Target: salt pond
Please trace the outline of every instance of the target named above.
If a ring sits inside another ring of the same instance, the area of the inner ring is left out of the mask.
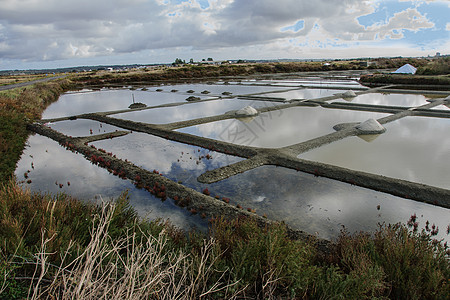
[[[288,146],[334,132],[333,126],[340,123],[349,122],[361,122],[371,118],[380,118],[388,115],[379,113],[327,109],[320,107],[293,107],[285,109],[261,114],[255,118],[242,120],[238,119],[227,120],[210,123],[179,129],[178,131],[238,144],[258,147],[271,148],[278,148]]]
[[[450,141],[449,137],[450,119],[429,118],[421,117],[407,117],[385,125],[387,131],[370,142],[357,137],[350,137],[310,151],[299,156],[301,158],[336,165],[347,168],[431,185],[450,190],[450,165],[449,161],[450,153]]]
[[[419,106],[427,104],[426,97],[422,95],[402,94],[397,94],[367,93],[369,94],[358,95],[357,97],[348,99],[340,99],[330,102],[348,102],[362,104],[380,105],[393,106],[397,106],[412,107]]]
[[[164,220],[169,218],[176,225],[186,229],[194,227],[205,228],[206,222],[199,217],[192,216],[187,211],[179,209],[170,201],[163,202],[144,190],[137,189],[131,181],[123,180],[116,176],[111,175],[107,170],[92,164],[82,156],[68,151],[52,140],[42,136],[36,135],[30,137],[25,150],[15,172],[18,180],[25,181],[24,174],[26,172],[31,184],[24,183],[22,184],[33,191],[56,194],[63,192],[77,198],[98,203],[118,198],[127,189],[131,205],[139,212],[140,216],[152,219],[160,218]]]
[[[428,220],[440,227],[439,237],[443,238],[450,218],[449,210],[289,169],[272,166],[263,166],[209,185],[199,183],[196,178],[206,171],[238,162],[244,159],[141,133],[134,132],[125,136],[90,143],[98,148],[102,148],[149,171],[156,169],[171,179],[199,191],[207,187],[213,196],[218,195],[230,198],[232,204],[255,209],[259,215],[265,214],[272,219],[284,221],[293,227],[326,238],[335,238],[343,225],[351,232],[376,229],[378,223],[405,222],[415,213],[421,226]],[[152,86],[142,89],[103,89],[99,91],[84,90],[65,94],[44,112],[44,118],[54,118],[91,112],[127,109],[133,100],[152,106],[173,103],[187,103],[182,105],[112,115],[112,117],[156,124],[163,124],[222,114],[249,105],[259,108],[281,104],[275,102],[234,99],[221,99],[188,104],[185,100],[190,89],[203,100],[221,96],[223,92],[229,92],[232,96],[263,93],[257,96],[293,99],[316,98],[340,93],[344,90],[330,90],[331,86],[362,88],[356,81],[304,79],[247,81],[213,84],[192,84]],[[357,137],[350,137],[301,154],[301,158],[436,186],[449,189],[448,175],[450,171],[448,161],[450,146],[448,139],[449,119],[408,117],[384,125],[388,131],[369,143]],[[45,137],[34,135],[30,139],[16,170],[16,177],[33,190],[53,193],[64,192],[87,201],[116,198],[125,190],[129,190],[130,202],[143,217],[170,219],[174,224],[186,229],[195,226],[202,229],[206,228],[206,221],[174,205],[170,199],[163,202],[144,190],[137,189],[130,180],[123,180]],[[180,129],[178,131],[243,145],[267,148],[278,148],[292,145],[334,132],[333,126],[340,123],[361,122],[371,118],[381,118],[388,114],[301,106],[263,113],[253,118],[223,120]],[[77,119],[48,124],[54,129],[71,136],[86,136],[123,130],[114,126],[89,120]],[[426,104],[426,99],[423,95],[368,94],[355,97],[352,102],[360,103],[411,107]],[[304,89],[288,90],[273,85],[299,86],[307,84],[325,89]],[[32,183],[26,184],[24,172]],[[206,89],[210,94],[202,94]]]
[[[148,110],[128,112],[112,115],[116,118],[148,123],[153,124],[163,124],[200,118],[218,115],[234,110],[240,109],[248,105],[251,105],[256,108],[271,106],[275,105],[266,101],[254,101],[230,99],[222,99],[220,100],[215,100],[193,103],[187,103],[184,105],[172,107],[157,108]]]

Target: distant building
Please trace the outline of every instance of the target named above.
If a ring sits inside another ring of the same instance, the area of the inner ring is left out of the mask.
[[[366,61],[362,61],[358,63],[360,64],[359,65],[363,67],[368,67],[374,65],[376,65],[376,62]]]

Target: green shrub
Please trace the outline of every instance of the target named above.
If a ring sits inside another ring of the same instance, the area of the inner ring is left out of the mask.
[[[372,237],[368,234],[362,233],[352,237],[344,233],[338,241],[338,249],[340,265],[350,274],[354,273],[361,274],[360,278],[364,280],[364,273],[381,276],[374,281],[370,276],[366,282],[378,286],[382,290],[389,287],[388,297],[395,299],[448,299],[450,295],[450,286],[449,282],[450,274],[449,258],[446,252],[447,248],[440,242],[433,240],[432,236],[424,231],[420,233],[409,230],[405,225],[396,224],[381,227]],[[384,279],[385,283],[380,280]]]

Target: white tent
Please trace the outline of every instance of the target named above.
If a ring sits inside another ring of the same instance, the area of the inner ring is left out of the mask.
[[[417,69],[411,65],[410,64],[406,64],[404,65],[392,73],[403,74],[415,74]]]

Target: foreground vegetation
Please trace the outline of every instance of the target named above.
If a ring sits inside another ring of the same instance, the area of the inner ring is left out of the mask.
[[[86,74],[0,93],[0,299],[43,298],[83,299],[100,298],[152,299],[195,298],[243,298],[368,299],[446,299],[450,297],[449,255],[447,245],[434,240],[431,232],[413,230],[418,226],[395,225],[383,226],[373,235],[363,233],[352,236],[344,232],[330,253],[321,253],[315,247],[313,242],[289,240],[283,224],[259,229],[251,220],[213,220],[208,234],[180,231],[166,222],[140,220],[129,205],[125,194],[116,201],[99,207],[62,195],[35,194],[21,188],[15,183],[13,174],[28,135],[25,124],[40,118],[42,111],[63,92],[85,84],[212,77],[273,72],[290,72],[335,69],[361,69],[358,62],[336,62],[334,66],[325,66],[321,63],[277,64],[199,67],[193,66],[125,74]],[[400,67],[405,61],[395,61]],[[388,59],[384,64],[395,64]]]
[[[217,219],[212,222],[209,233],[183,232],[166,222],[141,220],[130,206],[125,194],[113,203],[107,203],[99,207],[81,202],[62,194],[55,196],[35,194],[21,188],[12,180],[0,188],[0,251],[2,256],[0,266],[0,298],[7,299],[29,298],[34,299],[146,299],[199,299],[259,298],[340,299],[446,299],[450,296],[450,270],[448,249],[425,231],[420,233],[401,225],[382,226],[374,235],[361,233],[354,236],[343,233],[330,253],[319,253],[311,242],[290,240],[283,224],[260,228],[252,221],[247,219],[229,220]]]

